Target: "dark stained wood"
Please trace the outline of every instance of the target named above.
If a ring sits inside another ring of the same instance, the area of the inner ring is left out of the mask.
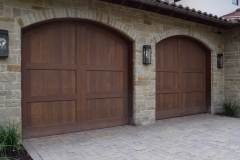
[[[107,66],[97,66],[93,65],[95,66],[91,65],[86,65],[87,69],[91,71],[120,71],[124,70],[124,67],[122,66],[111,66],[111,68],[108,67],[110,66],[105,65]]]
[[[156,48],[156,119],[170,118],[173,117],[202,113],[206,112],[207,103],[206,100],[206,89],[208,92],[206,85],[206,54],[207,52],[198,45],[192,41],[182,37],[173,37],[175,38],[170,38],[157,43]]]
[[[62,70],[76,70],[76,65],[70,65],[62,64],[64,65],[60,64],[40,64],[32,63],[34,64],[28,63],[26,65],[26,69],[29,70],[27,69],[32,70],[51,70],[49,69],[54,70],[59,70],[60,67]]]
[[[133,107],[130,106],[133,106],[133,89],[134,91],[133,86],[134,86],[133,83],[133,74],[134,76],[133,71],[133,54],[128,54],[128,59],[129,57],[128,62],[128,124],[134,125],[133,120]],[[133,53],[134,49],[133,50],[133,45],[129,45],[128,48],[128,53]],[[131,44],[131,42],[128,42],[128,44]]]
[[[130,81],[128,70],[129,60],[128,55],[129,49],[126,40],[112,31],[101,26],[81,21],[57,21],[46,23],[23,30],[22,35],[22,96],[23,138],[35,137],[66,133],[115,126],[128,124],[128,112],[130,104],[128,100],[129,87],[128,82]]]
[[[43,102],[39,102],[27,103],[28,112],[25,115],[29,121],[27,121],[27,128],[32,127],[36,127],[61,124],[71,123],[75,123],[76,121],[76,107],[75,100],[71,100],[73,101],[63,101]]]
[[[105,93],[101,92],[101,94],[97,93],[86,93],[86,98],[89,99],[93,99],[97,98],[97,97],[101,99],[102,98],[107,97],[112,98],[123,97],[124,95],[124,93],[120,93],[112,92]]]
[[[211,53],[209,50],[206,55],[206,98],[207,112],[210,113],[211,113]]]
[[[24,134],[24,138],[37,137],[48,135],[52,135],[61,134],[67,133],[76,132],[76,130],[80,130],[80,128],[76,127],[76,123],[69,123],[65,124],[62,124],[52,125],[37,127],[31,127],[25,128],[23,132]]]
[[[24,100],[22,106],[23,110],[22,114],[23,120],[23,138],[42,136],[77,131],[81,130],[81,123],[77,123],[78,110],[79,106],[77,106],[77,94],[75,89],[79,87],[76,81],[76,62],[75,57],[77,53],[75,49],[76,45],[76,27],[71,24],[62,26],[58,24],[50,23],[48,26],[46,25],[33,28],[23,31],[23,50],[22,55],[23,59],[22,64],[24,66],[22,74],[22,83],[24,84],[22,90]],[[68,131],[62,126],[68,126],[69,130]],[[49,131],[45,129],[49,127]]]
[[[84,27],[78,27],[77,43],[81,43],[82,40],[84,42],[83,46],[78,46],[87,54],[83,55],[83,60],[82,62],[84,66],[82,69],[83,74],[85,77],[82,82],[85,87],[83,90],[82,106],[83,111],[82,118],[83,130],[96,129],[98,128],[109,127],[117,125],[123,125],[128,123],[128,56],[127,58],[128,47],[125,41],[108,31],[103,28],[101,28],[86,24]],[[82,32],[85,36],[85,41],[81,35]]]
[[[26,102],[37,102],[35,101],[39,102],[43,102],[56,101],[60,99],[65,101],[66,100],[72,100],[76,99],[76,95],[60,95],[55,96],[29,96],[25,97],[27,98]]]

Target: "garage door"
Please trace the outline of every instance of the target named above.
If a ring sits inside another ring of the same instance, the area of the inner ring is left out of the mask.
[[[22,113],[23,137],[27,138],[66,133],[108,127],[128,124],[128,75],[127,52],[128,48],[126,42],[112,32],[96,25],[89,24],[85,22],[62,21],[50,22],[26,29],[22,31]]]
[[[206,92],[205,63],[205,51],[195,43],[187,39],[183,38],[169,38],[158,43],[156,47],[156,118],[161,119],[182,116],[201,113],[205,112],[206,108],[206,100],[205,96]]]

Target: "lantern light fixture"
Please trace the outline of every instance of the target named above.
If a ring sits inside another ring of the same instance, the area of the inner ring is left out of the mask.
[[[0,30],[0,58],[6,58],[8,57],[9,47],[9,38],[8,31],[6,30]]]
[[[151,56],[152,52],[151,47],[150,45],[144,45],[143,48],[143,64],[151,64]]]
[[[223,68],[223,54],[217,54],[217,68]]]

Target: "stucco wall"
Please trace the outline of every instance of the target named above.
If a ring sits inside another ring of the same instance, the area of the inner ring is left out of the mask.
[[[0,29],[4,29],[9,30],[10,38],[10,51],[8,59],[0,59],[0,114],[5,115],[21,122],[21,73],[20,69],[21,59],[21,28],[42,21],[51,19],[71,17],[76,18],[93,20],[107,25],[129,36],[134,42],[134,107],[134,123],[137,125],[143,125],[155,122],[155,44],[165,38],[176,35],[186,35],[197,39],[206,45],[212,52],[211,59],[212,57],[212,94],[212,110],[224,96],[223,89],[224,84],[223,77],[223,70],[217,69],[216,60],[217,53],[223,53],[224,49],[224,43],[222,35],[217,34],[218,29],[169,17],[156,14],[139,10],[101,2],[94,0],[77,0],[79,1],[69,0],[58,1],[50,0],[17,0],[13,1],[7,0],[0,0]],[[151,44],[153,51],[152,64],[147,66],[142,64],[142,46],[145,44]]]

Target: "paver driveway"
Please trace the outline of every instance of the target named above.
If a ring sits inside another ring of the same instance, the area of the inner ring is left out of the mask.
[[[147,160],[154,159],[159,160],[163,159],[190,160],[197,159],[201,160],[205,159],[224,160],[229,160],[240,159],[240,119],[216,116],[207,114],[198,115],[162,120],[158,121],[154,124],[146,126],[137,127],[131,126],[123,126],[104,129],[60,135],[38,138],[24,140],[24,145],[30,154],[34,159],[55,160],[72,160],[76,159],[83,160],[93,159],[102,160],[114,159]]]

